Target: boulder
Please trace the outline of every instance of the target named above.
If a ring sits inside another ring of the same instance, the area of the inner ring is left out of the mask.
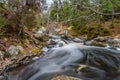
[[[82,43],[84,41],[82,39],[78,38],[74,38],[73,41],[78,43]]]
[[[120,47],[120,39],[108,37],[98,37],[88,42],[84,42],[87,43],[88,45],[97,46],[104,47],[108,45],[112,47]]]
[[[110,46],[119,47],[120,47],[120,39],[114,38],[116,39],[108,40],[107,42]]]
[[[38,33],[40,33],[41,34],[46,32],[46,31],[45,27],[41,27],[38,31]]]
[[[62,47],[66,45],[67,44],[63,41],[59,41],[56,46],[57,47]]]
[[[95,40],[93,41],[102,42],[107,42],[108,40],[112,40],[114,38],[108,37],[98,37],[92,40]]]
[[[106,43],[102,42],[93,41],[92,44],[92,46],[97,46],[102,47],[106,47],[108,45]]]
[[[24,52],[24,50],[22,46],[17,46],[11,45],[8,50],[8,52],[11,56],[16,55],[17,55]]]
[[[34,61],[40,59],[38,58],[40,57],[36,56],[31,59]]]
[[[42,50],[43,52],[47,52],[49,49],[47,47],[43,47]]]
[[[16,55],[20,54],[19,53],[19,51],[17,47],[13,45],[11,45],[8,50],[8,52],[11,56]]]
[[[93,42],[93,40],[89,40],[91,41],[85,41],[84,44],[85,45],[91,46]]]
[[[33,35],[36,39],[42,39],[43,35],[39,33],[37,33]]]

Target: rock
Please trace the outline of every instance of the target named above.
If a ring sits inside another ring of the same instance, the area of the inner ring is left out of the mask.
[[[115,47],[111,47],[113,46],[109,47],[109,49],[117,50],[117,48]]]
[[[106,47],[106,49],[109,44],[109,47],[107,48],[116,50],[117,47],[120,48],[120,39],[108,37],[98,37],[94,39],[93,40],[84,42],[85,45],[96,46],[102,47]]]
[[[62,47],[67,44],[63,41],[59,41],[56,46],[57,47]]]
[[[63,47],[65,45],[63,43],[59,43],[58,42],[57,47]]]
[[[55,45],[48,45],[47,48],[54,48]]]
[[[113,39],[110,37],[98,37],[94,39],[94,41],[101,42],[108,42],[106,41]]]
[[[84,45],[88,45],[91,46],[93,41],[93,40],[89,41],[85,41],[84,44]]]
[[[41,30],[39,30],[38,33],[42,34],[44,32]]]
[[[17,55],[21,53],[24,53],[24,50],[22,46],[17,46],[11,45],[8,50],[8,53],[12,56],[13,55]]]
[[[86,45],[98,46],[102,47],[106,47],[108,45],[112,47],[120,47],[120,39],[113,38],[109,37],[98,37],[90,41],[85,42]]]
[[[21,52],[20,51],[16,46],[12,45],[11,45],[8,50],[8,52],[11,56],[16,55],[17,55]]]
[[[55,35],[50,36],[54,39],[60,39],[62,37]]]
[[[94,39],[94,42],[99,42],[110,45],[110,46],[119,47],[120,47],[120,39],[108,37],[98,37]]]
[[[107,45],[105,48],[110,49],[117,50],[117,48],[112,46]]]
[[[102,42],[93,41],[92,43],[92,47],[93,46],[105,47],[107,46],[107,44]]]
[[[49,44],[50,44],[52,39],[50,39],[46,42]]]
[[[57,33],[61,31],[62,30],[58,28],[54,30],[57,32]]]
[[[63,34],[61,36],[62,39],[68,40],[69,37]]]
[[[33,41],[34,39],[35,44],[40,45],[38,44],[45,45],[46,45],[49,38],[49,36],[45,34],[41,34],[37,33],[32,36],[34,36]],[[41,43],[40,44],[40,42],[41,42]]]
[[[44,36],[43,35],[39,33],[35,33],[37,34],[34,34],[34,37],[38,39],[40,39]]]
[[[107,42],[110,46],[119,47],[120,47],[120,39],[118,39],[114,38],[116,39],[108,40]]]
[[[48,43],[48,44],[55,45],[56,45],[58,41],[54,40],[55,39],[50,39]]]
[[[36,56],[31,59],[34,61],[38,59],[40,58],[37,56]]]
[[[7,56],[4,55],[7,54],[3,51],[0,51],[0,59],[4,60],[3,59]]]
[[[42,34],[46,32],[46,29],[43,27],[39,29],[38,32],[38,33]]]
[[[43,47],[42,50],[43,52],[47,52],[49,49],[47,47]]]
[[[22,46],[17,46],[17,50],[18,49],[20,53],[24,53],[24,50]]]
[[[83,40],[78,38],[74,38],[73,41],[78,43],[82,43],[83,41]]]
[[[0,75],[0,80],[4,80],[4,76]]]

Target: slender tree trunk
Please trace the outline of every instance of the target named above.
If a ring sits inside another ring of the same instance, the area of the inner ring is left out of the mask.
[[[98,26],[98,35],[100,35],[101,22],[101,15],[99,14],[97,14],[97,18]],[[99,12],[100,11],[100,7],[99,5],[97,11]]]
[[[57,11],[57,28],[59,25],[58,26],[59,23],[59,13]]]
[[[110,0],[110,1],[112,4],[112,22],[111,27],[114,27],[114,12],[115,14],[114,7],[113,0]]]
[[[66,13],[65,15],[64,9],[62,5],[62,4],[61,0],[58,0],[60,5],[65,18],[66,18],[67,21],[68,18]],[[69,26],[68,21],[66,27],[65,32],[65,36],[68,36],[68,28]]]

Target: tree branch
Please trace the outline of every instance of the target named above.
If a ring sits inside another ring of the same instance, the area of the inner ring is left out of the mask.
[[[90,10],[98,14],[103,15],[111,16],[116,15],[120,15],[120,12],[116,13],[112,14],[114,13],[108,14],[110,13],[103,13],[95,10],[90,7],[87,7],[83,5],[83,8],[85,8]]]

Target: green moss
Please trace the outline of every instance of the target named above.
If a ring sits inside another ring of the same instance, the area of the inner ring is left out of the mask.
[[[0,17],[0,27],[2,24],[3,26],[5,22],[4,18]]]
[[[100,28],[98,31],[98,27],[94,26],[90,27],[83,26],[85,27],[74,27],[73,25],[72,29],[72,33],[74,33],[74,35],[78,35],[79,36],[80,35],[85,36],[83,35],[87,35],[88,39],[92,39],[98,36],[98,35],[103,36],[107,36],[111,35],[111,31],[107,28]]]
[[[101,36],[107,36],[111,35],[111,31],[107,28],[104,28],[101,32]]]
[[[31,52],[36,53],[41,53],[41,50],[38,48],[33,48]]]

